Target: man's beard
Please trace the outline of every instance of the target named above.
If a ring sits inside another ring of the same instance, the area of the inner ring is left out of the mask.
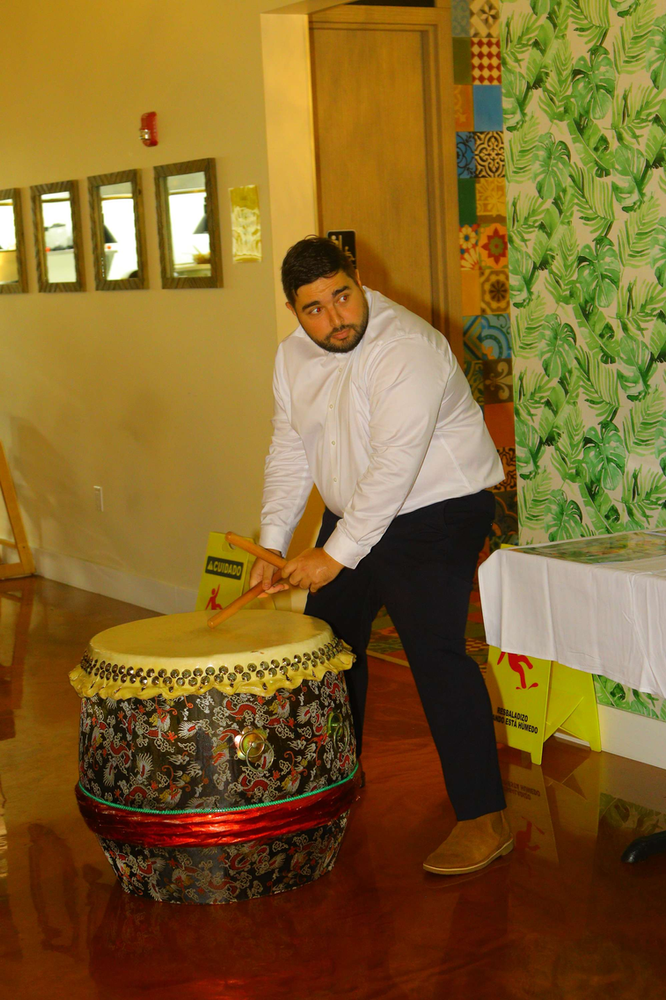
[[[331,353],[347,353],[351,351],[356,347],[363,337],[366,331],[369,320],[369,309],[366,302],[365,309],[365,314],[360,324],[348,324],[344,326],[333,329],[327,336],[323,342],[318,342],[323,349]],[[331,341],[332,336],[345,330],[350,331],[350,337],[343,343],[336,343]]]

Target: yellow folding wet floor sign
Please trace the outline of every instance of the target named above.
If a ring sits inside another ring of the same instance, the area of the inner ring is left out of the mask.
[[[534,764],[541,764],[544,742],[559,729],[589,743],[592,750],[601,751],[597,705],[592,675],[566,666],[557,662],[504,652],[491,645],[485,678],[491,699],[496,735],[499,742],[529,752]]]
[[[242,594],[248,587],[249,574],[254,558],[244,551],[229,544],[223,532],[210,532],[208,540],[204,568],[200,582],[196,606],[196,610],[216,611],[225,607]]]

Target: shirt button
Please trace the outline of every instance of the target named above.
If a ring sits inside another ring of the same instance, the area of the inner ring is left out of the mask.
[[[331,411],[334,408],[332,403],[331,405],[330,403],[329,408]]]
[[[331,445],[334,446],[335,446],[336,442],[333,440],[332,442],[331,440]]]
[[[338,479],[337,481],[337,478],[334,477],[333,480],[334,483],[337,483]]]
[[[340,374],[343,370],[343,368],[341,365],[338,369],[338,371]]]

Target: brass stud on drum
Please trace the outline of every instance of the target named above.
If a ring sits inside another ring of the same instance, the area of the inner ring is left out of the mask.
[[[242,760],[246,760],[250,763],[256,763],[261,757],[266,746],[267,739],[267,735],[263,730],[259,730],[246,727],[243,731],[234,738],[238,758]]]
[[[327,719],[327,734],[332,741],[335,747],[337,748],[342,732],[343,722],[342,716],[336,711],[330,713]]]

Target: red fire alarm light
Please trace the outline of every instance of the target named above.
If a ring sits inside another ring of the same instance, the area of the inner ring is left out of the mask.
[[[158,145],[157,120],[157,113],[153,111],[145,113],[141,116],[141,126],[139,131],[140,137],[144,145],[151,147]]]

